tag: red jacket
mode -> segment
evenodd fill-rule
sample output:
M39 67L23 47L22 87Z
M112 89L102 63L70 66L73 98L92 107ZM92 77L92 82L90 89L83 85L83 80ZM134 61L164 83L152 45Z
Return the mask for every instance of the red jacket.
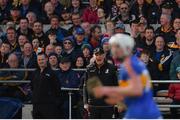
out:
M99 20L97 14L97 9L99 8L97 8L94 10L91 9L91 7L89 7L85 9L82 17L84 22L89 22L91 24L97 24Z
M168 96L174 100L176 100L180 101L180 84L170 84L169 89Z

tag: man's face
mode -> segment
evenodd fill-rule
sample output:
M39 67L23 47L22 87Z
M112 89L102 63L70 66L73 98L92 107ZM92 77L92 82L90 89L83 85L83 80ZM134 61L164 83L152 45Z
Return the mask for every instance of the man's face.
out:
M154 34L153 30L149 29L148 28L145 32L145 38L148 40L153 40Z
M42 67L46 67L47 63L47 57L46 59L45 55L38 55L37 58L37 62L39 67L41 68Z
M27 43L24 45L24 55L26 56L30 56L32 53L32 48L31 44Z
M57 28L59 27L59 20L56 18L52 18L51 21L51 27L56 29Z
M56 46L55 51L56 54L60 55L62 52L62 47L60 46Z
M10 67L11 68L18 68L19 63L18 65L18 59L16 55L10 55L8 59L8 64Z
M131 31L136 32L134 33L138 33L139 29L138 30L139 25L134 23L132 23L131 27Z
M160 20L161 25L165 25L169 23L169 21L166 15L161 15Z
M123 15L128 15L129 13L129 8L127 4L123 3L122 5L121 3L120 9L120 13Z
M44 8L45 12L49 15L53 14L55 9L54 8L53 4L50 2L49 2L45 4Z
M6 44L3 43L1 46L1 50L0 48L1 53L6 54L10 52L10 45Z
M163 50L165 45L164 39L161 37L157 37L155 43L156 49L159 50Z
M20 24L19 24L21 29L24 30L26 30L28 27L28 21L26 19L22 19L21 21L20 19Z
M149 60L149 56L146 54L141 54L140 59L142 61L146 64L148 64Z
M96 55L95 59L96 57L95 61L97 65L102 65L104 62L105 58L105 54L96 54L95 57Z
M46 48L46 55L50 55L49 54L54 52L54 47L52 45L48 45Z
M72 15L72 21L75 26L77 26L81 24L81 20L79 15Z
M59 67L62 69L60 70L67 71L70 69L71 63L70 62L64 62L66 63L61 63L60 62Z
M113 58L117 59L122 58L124 57L124 53L122 49L116 44L112 44L111 47L111 52L113 56Z
M116 28L115 31L116 35L118 33L124 33L126 31L120 28Z
M109 52L110 48L109 44L107 43L106 42L103 46L103 50L106 52Z
M137 2L139 5L143 5L144 4L144 0L137 0Z
M37 34L42 32L43 28L42 24L38 22L37 22L35 23L34 23L33 27L33 31Z
M180 81L180 72L177 73L177 77Z
M72 5L74 8L78 8L80 5L80 0L72 0Z
M56 56L51 56L50 55L49 60L50 65L54 66L58 64L58 61Z
M20 46L24 46L24 44L28 41L26 37L22 35L20 35L18 39L18 42Z
M18 10L11 10L10 13L13 18L15 17L19 17L20 15L20 11Z
M15 37L16 39L16 34L14 30L8 30L7 33L7 37L8 41L15 41L16 40Z

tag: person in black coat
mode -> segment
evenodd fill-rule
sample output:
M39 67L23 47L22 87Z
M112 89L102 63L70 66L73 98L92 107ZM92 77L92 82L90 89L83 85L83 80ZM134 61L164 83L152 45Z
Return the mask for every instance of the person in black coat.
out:
M89 78L96 76L100 79L101 83L105 86L116 86L118 85L117 80L116 68L115 66L111 64L106 62L105 60L105 56L104 52L102 48L96 48L94 51L95 58L95 62L94 62L87 66L88 75L88 79ZM113 118L114 110L113 106L106 104L104 100L106 99L98 99L91 95L88 95L88 101L85 105L86 109L88 109L90 113L90 118L93 119L111 119Z
M51 68L47 66L47 56L43 53L39 53L37 59L39 68L34 72L33 78L31 83L32 87L32 93L33 113L33 118L36 119L55 119L62 118L62 113L61 109L60 109L63 102L63 100L61 96L61 87L60 82L59 82L55 73Z

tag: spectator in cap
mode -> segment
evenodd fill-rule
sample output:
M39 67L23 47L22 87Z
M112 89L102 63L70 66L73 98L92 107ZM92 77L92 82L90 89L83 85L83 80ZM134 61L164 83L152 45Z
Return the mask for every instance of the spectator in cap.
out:
M82 19L81 21L81 17L79 13L72 13L71 18L73 25L68 31L72 34L73 34L73 31L78 27L80 27Z
M0 22L1 24L7 22L7 20L10 14L9 12L11 8L10 3L9 4L8 0L1 0L0 3Z
M167 14L171 16L173 11L173 3L169 1L165 2L164 3L162 6L162 14Z
M84 29L80 28L82 27L78 27L74 29L76 30L74 32L75 46L75 50L77 51L81 51L81 48L83 44L87 44L87 40L88 41L85 37L85 33Z
M59 26L59 20L58 16L52 16L50 20L50 25L51 23L50 27L51 25L50 29L45 33L48 35L49 35L50 31L54 30L56 34L57 38L57 42L60 43L62 43L64 39L64 38L68 36L68 31L64 29Z
M91 44L84 44L81 49L82 50L83 56L85 59L87 66L90 62L91 57L92 47L89 45Z
M60 16L64 8L64 6L57 0L49 0L55 9L54 11L56 15Z
M80 83L80 80L79 80L77 75L75 71L72 70L71 66L71 62L70 58L66 57L63 57L60 61L59 66L60 68L61 69L57 71L58 78L61 84L61 87L68 88L78 88ZM62 107L62 108L65 114L64 115L64 119L68 119L69 113L69 101L68 92L64 92L63 94L64 98L64 103ZM78 94L76 93L75 92L72 96L72 117L73 119L77 119L77 110Z
M89 4L90 6L85 9L83 13L83 16L82 17L84 22L89 22L91 24L97 24L99 19L98 18L97 12L98 8L97 4L97 0L89 0Z
M174 101L170 104L174 105L176 105L180 104L180 84L170 84L168 94L168 96ZM176 119L178 115L178 109L176 108L170 108L171 114L172 114L172 118ZM177 77L177 80L180 80L180 67L177 67L176 69L176 73L175 73Z
M120 33L124 33L125 31L125 25L124 24L120 22L119 24L118 22L115 26L115 31L114 29L115 33L115 34Z
M164 38L166 43L173 42L175 42L175 38L173 32L173 28L171 24L172 17L171 16L171 15L166 14L162 14L160 20L161 26L158 28L157 29L155 33L158 35L162 35Z
M20 11L20 10L18 6L13 6L11 10L10 11L10 15L8 17L8 21L12 21L16 24L19 24L20 16L21 18Z
M50 53L48 57L48 61L52 70L56 70L58 67L58 60L59 62L58 57L56 53Z
M94 51L94 61L87 66L88 78L90 78L96 76L98 77L103 85L110 86L116 86L117 84L117 77L116 70L115 66L107 62L105 58L105 54L103 50L104 49L97 47ZM111 119L113 114L114 114L114 108L106 104L103 98L101 99L96 99L93 95L89 95L88 93L88 102L86 102L87 109L89 109L90 114L89 118L92 119L102 119L107 118Z
M60 21L60 25L64 26L68 26L66 27L70 26L71 23L72 25L71 14L67 9L68 8L64 8L64 9L61 14L61 15L60 19L61 17Z
M160 18L162 9L161 11L161 9L163 2L163 0L154 0L152 4L149 12L148 21L149 24L155 24L160 23Z
M65 38L63 42L63 48L62 55L63 57L67 57L72 60L73 63L75 59L77 54L75 50L73 49L75 48L74 44L74 40L72 36L68 36L70 37Z

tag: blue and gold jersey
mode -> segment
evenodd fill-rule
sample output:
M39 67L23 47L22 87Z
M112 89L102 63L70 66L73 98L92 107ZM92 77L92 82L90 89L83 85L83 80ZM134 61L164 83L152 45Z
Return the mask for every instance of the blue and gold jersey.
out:
M125 103L127 106L128 108L125 117L126 118L147 119L153 119L158 118L162 115L161 114L156 104L153 99L151 87L150 78L148 71L145 66L143 62L139 61L137 57L133 56L131 58L131 64L132 68L136 74L140 76L140 79L142 83L144 90L143 88L143 92L142 96L134 97L126 97L125 99ZM123 64L120 67L118 73L119 71L118 77L119 81L119 85L120 87L124 87L128 86L128 83L130 79L128 74Z

